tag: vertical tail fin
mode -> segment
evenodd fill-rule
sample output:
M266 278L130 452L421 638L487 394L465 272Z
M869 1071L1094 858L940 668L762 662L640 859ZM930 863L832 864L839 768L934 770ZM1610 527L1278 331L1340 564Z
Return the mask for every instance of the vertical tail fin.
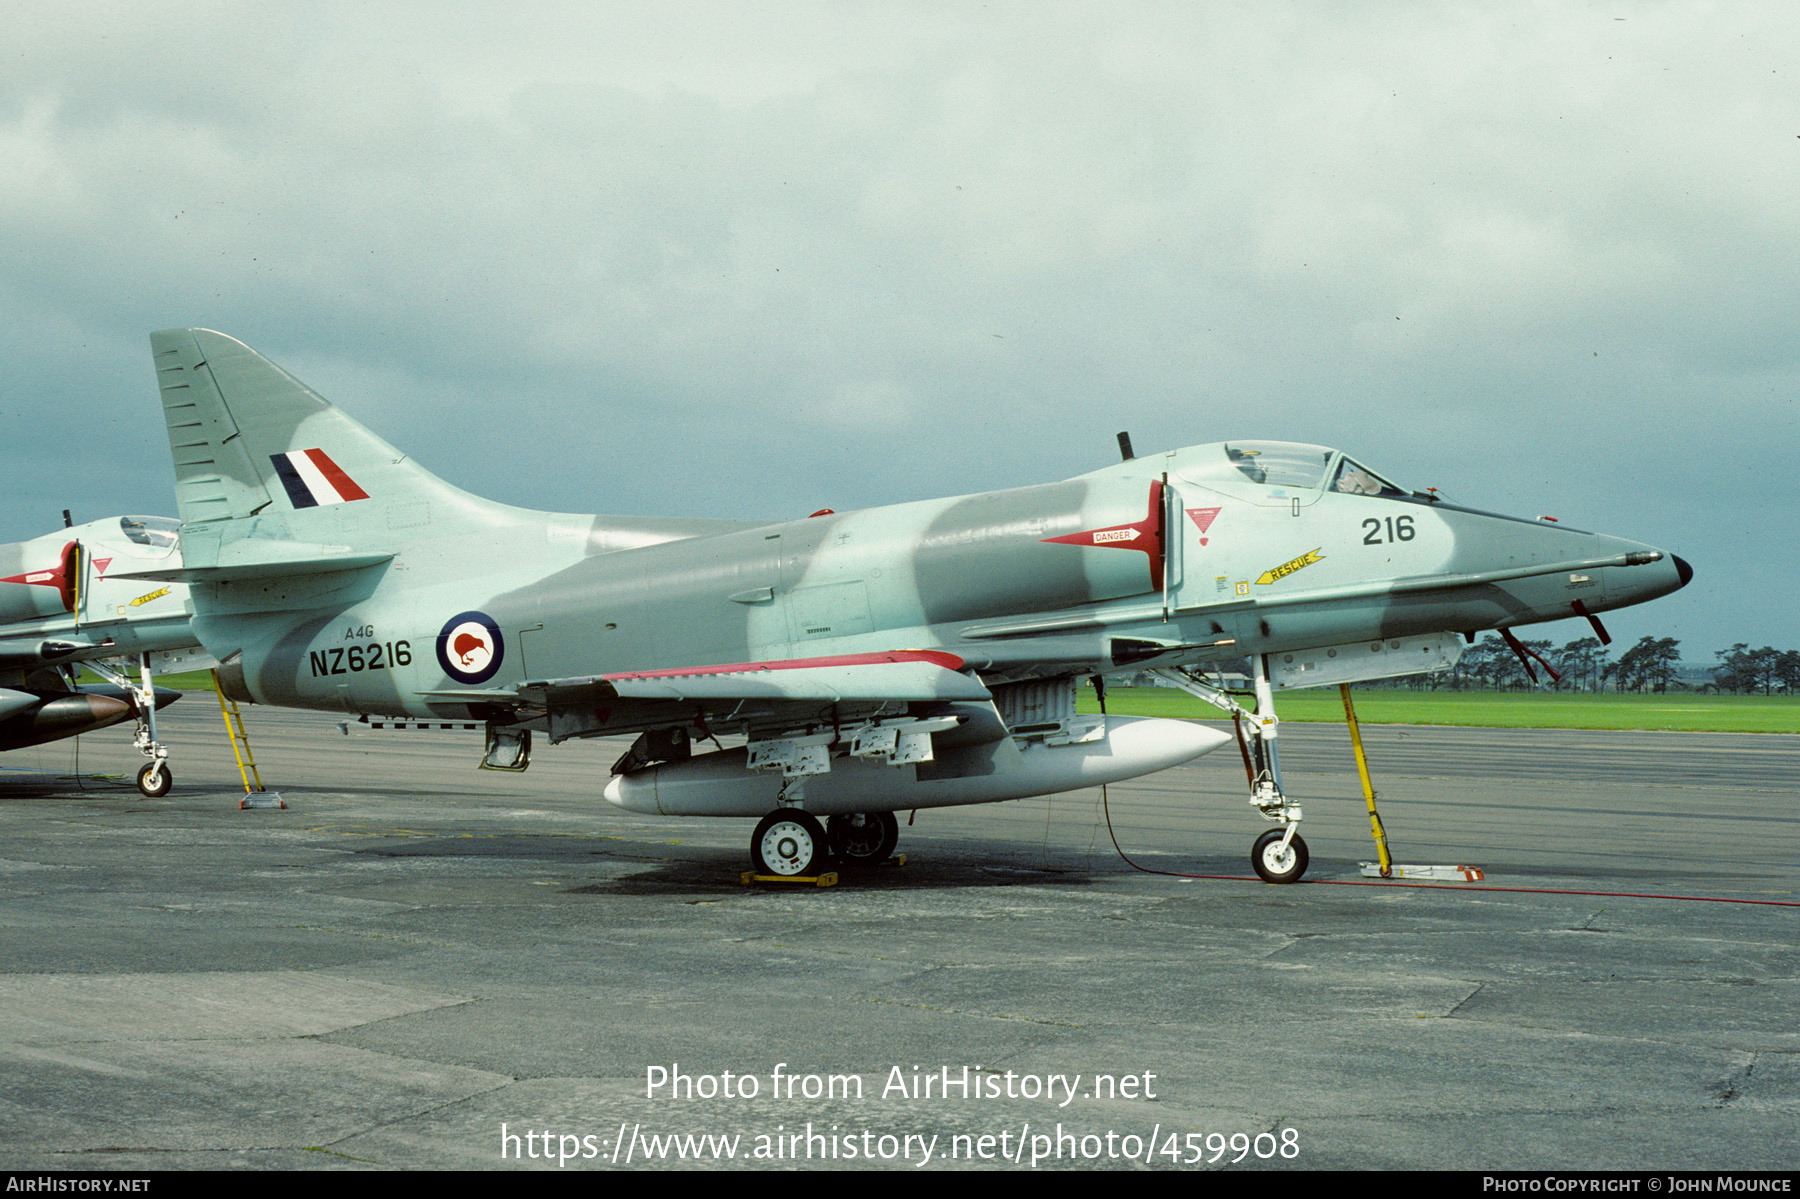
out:
M522 510L482 500L442 481L336 408L297 379L237 340L206 329L173 329L151 334L151 343L175 467L177 502L187 541L211 541L207 527L218 522L254 520L254 537L337 544L358 549L387 549L401 532L408 538L513 523L527 514ZM219 527L225 541L236 539Z

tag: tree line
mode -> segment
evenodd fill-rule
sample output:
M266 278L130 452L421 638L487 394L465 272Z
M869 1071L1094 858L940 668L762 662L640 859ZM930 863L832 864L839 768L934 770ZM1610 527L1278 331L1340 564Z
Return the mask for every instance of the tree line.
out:
M1436 688L1520 689L1543 685L1560 691L1662 691L1687 688L1744 694L1800 693L1800 651L1780 650L1768 645L1755 650L1743 642L1715 652L1710 682L1696 684L1685 677L1677 638L1645 636L1614 659L1609 648L1590 635L1557 647L1550 639L1520 642L1532 654L1539 683L1534 684L1520 657L1501 637L1492 634L1466 649L1457 665L1448 672L1416 678L1414 685ZM1543 664L1553 667L1561 679L1549 679Z

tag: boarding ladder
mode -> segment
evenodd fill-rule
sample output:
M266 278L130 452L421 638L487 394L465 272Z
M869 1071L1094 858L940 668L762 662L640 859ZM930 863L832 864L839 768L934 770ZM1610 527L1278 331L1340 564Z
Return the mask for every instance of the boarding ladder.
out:
M278 794L269 795L260 777L236 701L227 697L215 669L212 674L224 724L231 742L245 791L245 797L240 803L240 810L255 807L285 807L285 803Z

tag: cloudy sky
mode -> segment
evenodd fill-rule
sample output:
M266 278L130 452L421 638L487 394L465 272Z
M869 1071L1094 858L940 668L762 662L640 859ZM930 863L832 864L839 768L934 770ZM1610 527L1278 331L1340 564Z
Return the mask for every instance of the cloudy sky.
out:
M1800 8L1789 4L752 3L27 3L0 3L0 542L119 512L173 513L170 466L147 358L150 329L201 324L246 340L453 483L500 500L557 511L784 517L1058 479L1116 461L1115 431L1129 429L1140 452L1235 437L1337 444L1413 487L1437 486L1457 501L1634 537L1683 554L1698 573L1681 594L1608 618L1618 641L1674 635L1691 661L1738 641L1800 649L1800 470ZM1536 631L1561 643L1587 633L1573 620Z

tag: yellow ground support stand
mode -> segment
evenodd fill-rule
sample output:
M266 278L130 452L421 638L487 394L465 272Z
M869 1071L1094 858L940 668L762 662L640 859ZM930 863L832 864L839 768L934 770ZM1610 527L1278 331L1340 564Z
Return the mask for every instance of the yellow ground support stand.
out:
M1372 833L1377 845L1380 877L1391 877L1392 862L1384 830L1376 806L1376 796L1367 764L1365 752L1354 710L1349 685L1345 682L1339 688L1361 781L1370 818Z
M213 678L223 720L231 742L245 791L245 797L240 803L240 810L251 808L272 807L285 809L286 805L279 793L268 793L261 779L254 760L236 701L226 699L215 669ZM252 777L256 781L252 788Z
M1374 790L1348 684L1340 684L1340 691L1370 818L1372 832L1378 848L1379 863L1360 863L1360 872L1364 877L1474 882L1484 880L1484 874L1480 868L1468 866L1396 865L1392 862L1383 826L1376 808L1376 794Z

